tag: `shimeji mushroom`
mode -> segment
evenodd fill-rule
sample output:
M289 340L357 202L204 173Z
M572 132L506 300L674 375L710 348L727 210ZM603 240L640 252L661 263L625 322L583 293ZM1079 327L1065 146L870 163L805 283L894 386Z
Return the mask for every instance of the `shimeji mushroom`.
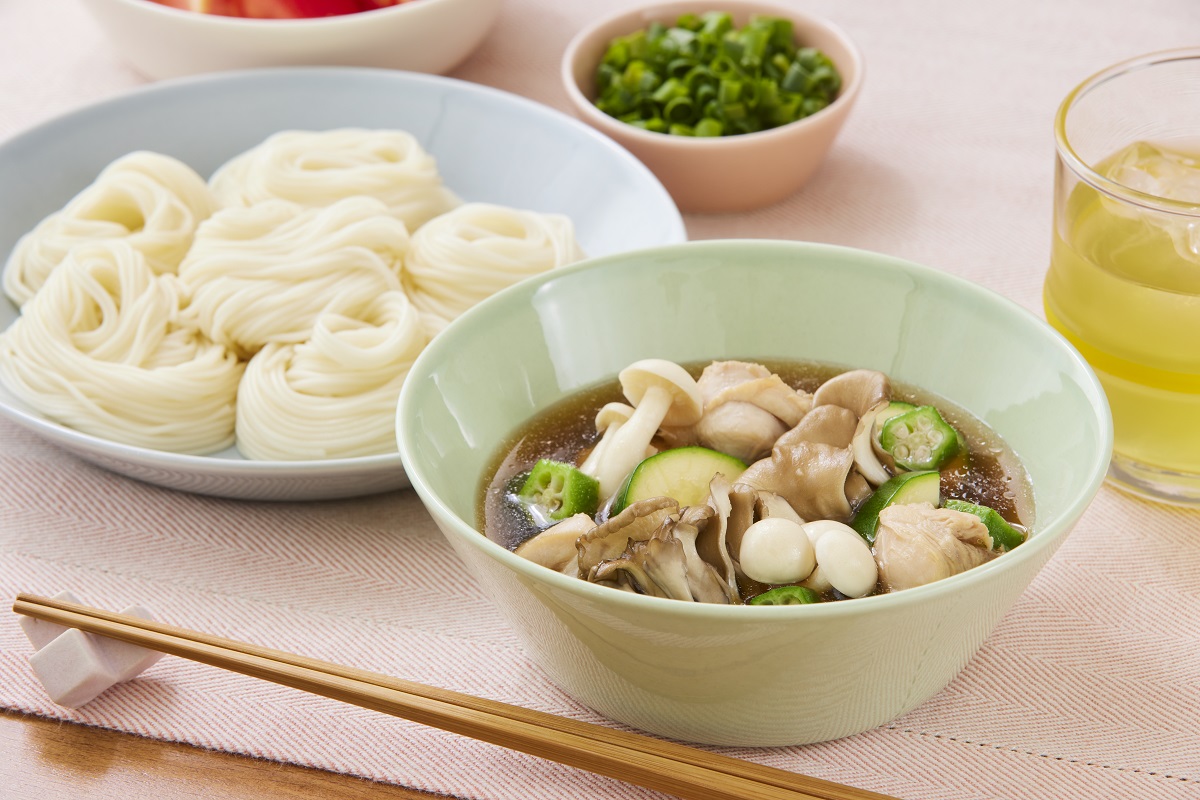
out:
M612 439L618 431L632 416L634 412L634 408L626 404L617 402L612 402L602 406L595 419L596 430L601 434L601 438L580 467L581 471L593 477L597 477L596 469L605 450L611 443Z
M873 486L879 486L890 478L891 474L876 455L874 451L877 445L876 424L881 414L889 410L891 404L885 400L867 411L860 419L853 438L852 445L855 466L863 477Z
M616 492L625 478L644 457L645 451L661 425L694 425L703 414L703 405L695 380L680 365L661 359L647 359L638 361L621 371L619 378L625 396L635 407L634 414L617 431L599 459L594 476L599 481L601 498L606 499Z

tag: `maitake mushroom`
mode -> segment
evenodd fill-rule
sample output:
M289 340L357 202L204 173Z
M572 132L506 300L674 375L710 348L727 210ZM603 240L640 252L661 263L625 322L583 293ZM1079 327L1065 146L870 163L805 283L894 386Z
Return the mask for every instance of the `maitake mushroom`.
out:
M678 511L678 503L671 498L659 497L634 502L601 525L595 526L577 540L580 575L586 578L601 562L618 558L631 542L647 541L670 515Z
M851 514L851 499L857 500L861 490L851 476L853 457L850 446L857 419L852 412L838 406L814 406L796 427L777 440L770 458L754 462L740 477L739 482L782 496L802 519L848 520ZM848 484L855 497L847 497Z
M737 597L714 566L703 559L696 548L701 530L709 524L715 512L706 505L681 509L671 498L653 498L632 504L616 516L578 539L580 575L589 581L631 588L640 593L683 600L714 603L732 603Z
M728 480L719 473L710 480L708 506L714 512L711 521L699 530L696 541L696 548L698 555L714 568L717 574L723 581L725 593L731 598L736 598L739 592L737 584L736 571L727 536L732 508L730 497L731 487Z

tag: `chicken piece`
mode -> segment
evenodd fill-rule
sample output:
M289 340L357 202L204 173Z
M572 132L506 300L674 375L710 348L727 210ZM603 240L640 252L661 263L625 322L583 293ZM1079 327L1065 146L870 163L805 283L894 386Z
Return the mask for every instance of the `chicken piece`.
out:
M554 570L573 577L579 577L577 541L597 526L591 516L581 513L567 518L540 532L517 547L514 552L518 555Z
M880 512L875 542L875 555L885 589L893 591L924 585L965 571L985 562L991 558L992 539L984 523L974 515L949 509L936 508L929 503L891 505Z
M660 433L665 441L672 446L699 444L750 462L768 453L779 436L798 423L812 405L812 396L790 387L763 365L739 361L716 361L705 368L697 383L704 405L704 414L697 424L683 428L664 428Z

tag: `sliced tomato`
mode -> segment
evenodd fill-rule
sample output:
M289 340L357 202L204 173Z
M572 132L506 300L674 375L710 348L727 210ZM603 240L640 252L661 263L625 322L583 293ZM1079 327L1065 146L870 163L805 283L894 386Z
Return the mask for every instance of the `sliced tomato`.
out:
M334 16L357 13L361 10L357 0L242 0L243 15L247 17L270 19L289 19Z
M244 16L242 8L242 0L151 0L162 5L188 11L213 15L232 16L237 17Z
M264 19L295 19L347 15L401 4L408 0L151 0L160 4L184 10L216 15Z
M192 0L193 4L197 4L201 6L200 10L207 14L239 17L244 15L242 7L242 0Z

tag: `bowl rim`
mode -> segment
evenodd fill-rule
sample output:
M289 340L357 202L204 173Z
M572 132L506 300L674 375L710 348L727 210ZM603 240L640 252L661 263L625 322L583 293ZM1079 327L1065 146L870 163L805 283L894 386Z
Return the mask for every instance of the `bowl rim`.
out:
M569 99L581 115L610 135L619 135L633 142L662 145L669 142L676 146L698 150L733 147L740 143L753 143L788 137L821 123L837 110L850 107L855 101L863 83L865 68L863 56L856 44L840 27L826 18L769 0L708 0L698 3L687 0L657 0L649 3L626 8L591 22L575 34L569 42L560 61L560 80ZM623 122L603 112L585 95L574 76L574 67L581 57L581 49L593 39L601 28L626 19L633 21L650 14L672 14L680 7L743 10L770 8L779 16L795 21L799 20L823 30L839 40L852 57L855 70L851 81L845 85L830 105L811 115L777 127L757 132L715 137L691 137L644 130Z
M570 577L523 558L485 536L455 512L431 489L424 469L412 458L418 426L401 424L425 380L405 381L396 410L398 451L411 484L446 537L459 540L534 583L629 612L655 614L664 617L750 623L848 617L901 608L957 592L960 588L1014 570L1057 546L1093 500L1105 478L1113 444L1112 421L1107 399L1099 380L1084 358L1064 337L1036 315L1011 300L968 279L934 268L874 251L822 243L768 239L716 239L663 246L593 258L532 277L501 291L466 312L446 329L461 327L457 322L488 314L523 295L531 295L546 283L581 272L604 269L610 262L626 260L633 255L652 256L735 248L850 255L871 262L881 268L897 268L980 298L1036 329L1057 347L1067 366L1073 366L1083 388L1094 396L1100 439L1096 461L1089 465L1085 489L1070 501L1048 526L1039 526L1035 534L1020 547L973 569L935 582L897 592L813 605L769 607L691 603L619 591ZM455 346L443 330L416 359L409 374L422 374L426 364L434 363Z
M161 14L168 18L218 28L226 28L294 30L310 29L317 26L344 27L363 24L363 17L369 22L376 22L387 16L399 16L405 13L411 14L413 5L427 6L449 5L463 2L463 0L408 0L397 5L377 8L348 14L320 17L276 19L236 17L212 14L174 7L150 0L88 0L88 2L106 2L119 4L135 10L139 13Z

